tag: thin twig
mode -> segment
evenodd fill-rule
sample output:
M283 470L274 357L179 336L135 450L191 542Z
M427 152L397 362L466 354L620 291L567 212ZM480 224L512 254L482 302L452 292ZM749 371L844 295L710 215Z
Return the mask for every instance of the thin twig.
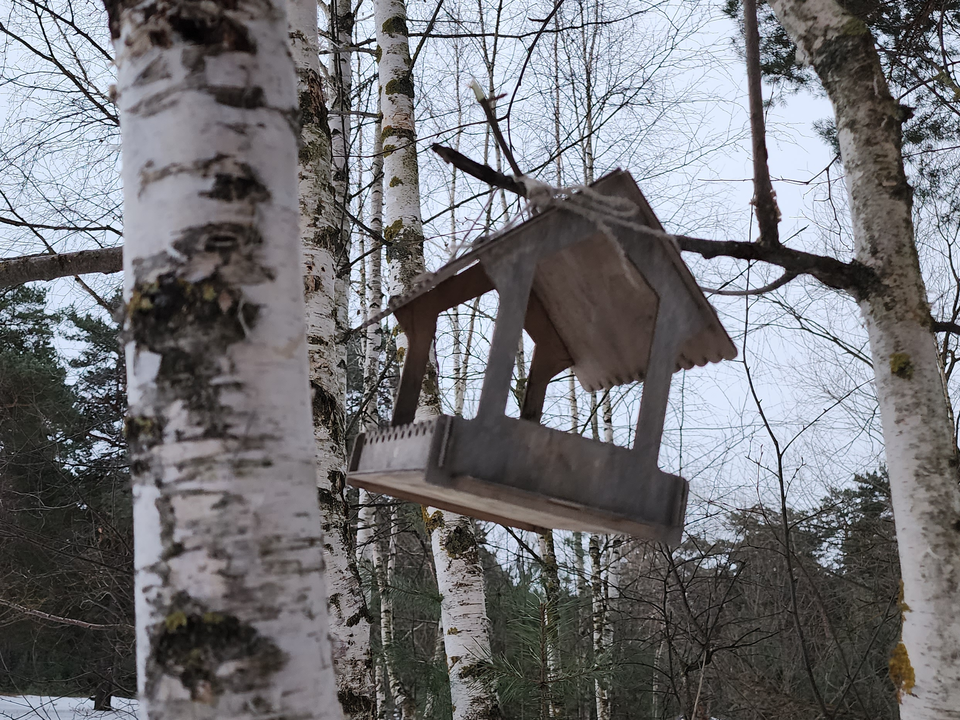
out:
M80 627L86 629L106 630L107 629L132 629L131 626L124 624L97 624L56 615L29 608L1 599L0 600L0 605L29 616L55 623Z

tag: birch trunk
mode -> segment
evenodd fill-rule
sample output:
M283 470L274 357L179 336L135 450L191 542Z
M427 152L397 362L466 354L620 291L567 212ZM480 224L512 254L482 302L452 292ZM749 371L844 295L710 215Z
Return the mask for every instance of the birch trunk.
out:
M383 652L383 661L387 684L394 704L402 719L412 720L415 716L415 705L401 684L395 667L394 626L394 618L392 590L394 583L397 549L396 507L387 510L387 520L385 524L386 538L378 539L376 558L376 579L381 602L380 627ZM388 717L386 704L380 706L378 716L382 720Z
M476 535L472 519L453 513L429 508L426 523L431 536L438 586L441 597L441 618L453 709L453 720L497 720L501 717L494 691L478 677L490 655L490 627L486 613L483 574Z
M609 643L612 627L609 616L609 583L604 571L604 559L601 549L602 536L591 535L589 541L589 552L591 559L591 577L592 593L594 661L598 670L609 664ZM598 675L594 682L594 692L597 720L611 720L611 708L609 688L609 681L603 675Z
M384 235L391 272L393 295L409 289L424 270L423 243L413 98L414 90L405 5L402 0L375 0L374 15L378 48L384 170ZM489 626L486 615L483 577L475 531L471 520L453 513L427 508L426 523L434 552L438 586L441 597L441 617L453 708L453 720L483 720L500 717L496 699L491 689L477 680L478 669L490 653ZM421 410L417 415L435 415L441 411L435 369L427 374L421 394ZM401 335L397 340L399 360L405 348L405 338Z
M107 4L117 54L119 107L122 113L126 311L125 328L129 409L126 425L131 452L136 538L137 661L142 715L152 720L190 718L339 718L325 604L321 524L315 509L316 490L297 232L297 147L295 74L288 47L284 7L280 2L239 0L229 5L150 1Z
M366 349L363 396L367 401L367 407L360 409L366 416L365 429L371 431L379 427L378 389L380 369L380 355L383 343L383 331L380 323L373 323L366 328ZM383 165L379 122L375 128L372 170L372 184L370 196L370 214L368 225L376 234L382 234ZM383 299L382 282L382 248L378 239L374 237L369 239L373 247L370 253L369 266L366 272L368 283L365 289L367 318L375 316L381 311ZM358 556L369 557L375 533L376 508L371 494L361 489L357 539Z
M342 341L346 299L338 289L338 258L345 256L342 233L337 220L331 176L330 134L321 86L316 3L306 0L288 0L291 48L297 72L301 126L301 145L299 155L299 199L305 297L318 485L324 535L334 664L337 672L339 697L347 718L370 718L374 709L370 654L370 623L351 546L351 535L344 489L345 473L344 401L346 392L345 351Z
M549 704L549 718L562 718L564 708L555 683L561 673L560 660L559 609L559 596L560 588L558 566L552 529L539 536L540 552L542 567L542 582L545 598L545 626L547 658L547 676Z
M817 72L833 104L850 201L857 259L875 271L879 282L859 302L869 335L891 487L904 591L902 643L895 649L890 664L891 677L897 685L903 720L960 718L960 614L956 611L960 588L960 494L957 471L958 460L924 284L919 267L911 215L912 192L905 175L901 151L901 124L907 114L890 95L871 34L866 26L833 0L770 0L783 26Z
M332 87L331 118L330 122L334 189L336 193L336 218L345 244L349 242L350 223L347 211L349 204L349 156L352 125L350 116L353 85L352 63L353 30L355 22L355 16L350 0L331 0L329 4L329 22L332 51L330 73Z
M412 286L414 278L424 271L423 241L414 114L414 91L405 5L403 0L374 0L374 13L378 49L383 158L384 186L384 239L391 272L391 294L395 295Z

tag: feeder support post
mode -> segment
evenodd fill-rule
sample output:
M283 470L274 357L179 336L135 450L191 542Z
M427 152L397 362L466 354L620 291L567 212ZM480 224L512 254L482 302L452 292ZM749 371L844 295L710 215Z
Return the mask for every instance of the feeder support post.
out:
M658 303L656 319L646 372L643 382L643 391L633 448L651 472L658 471L659 453L672 376L676 368L678 355L684 343L703 326L703 320L698 308L689 293L684 291L684 284L662 246L640 230L628 233L623 229L618 229L617 239L630 261L657 295Z
M675 367L679 344L676 332L678 322L682 322L669 304L660 302L646 374L643 381L643 389L633 448L649 467L644 470L652 471L658 468L659 451L672 378Z
M415 420L423 380L430 357L430 349L435 335L437 322L437 313L430 308L418 307L416 303L395 311L399 322L407 337L408 344L403 360L403 366L391 423L394 427L411 423Z
M477 418L481 420L493 420L504 414L518 345L521 339L538 256L535 252L525 248L518 252L506 253L497 258L484 262L484 267L498 292L499 306L479 403Z

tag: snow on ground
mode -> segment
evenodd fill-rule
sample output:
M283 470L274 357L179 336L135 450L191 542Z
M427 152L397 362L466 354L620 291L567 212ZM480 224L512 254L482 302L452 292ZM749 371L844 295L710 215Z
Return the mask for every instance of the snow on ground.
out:
M0 720L136 720L137 701L128 699L114 698L112 702L113 711L93 711L93 700L82 698L64 697L60 698L41 696L0 696Z

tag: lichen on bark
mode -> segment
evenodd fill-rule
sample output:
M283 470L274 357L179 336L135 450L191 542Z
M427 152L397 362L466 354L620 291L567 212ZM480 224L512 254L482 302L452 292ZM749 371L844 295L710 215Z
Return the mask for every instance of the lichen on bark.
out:
M155 682L159 681L158 673L177 678L194 701L212 705L226 689L245 691L270 688L273 674L283 669L289 658L272 641L234 615L209 610L180 593L173 609L153 628L150 661L157 671L149 673Z

